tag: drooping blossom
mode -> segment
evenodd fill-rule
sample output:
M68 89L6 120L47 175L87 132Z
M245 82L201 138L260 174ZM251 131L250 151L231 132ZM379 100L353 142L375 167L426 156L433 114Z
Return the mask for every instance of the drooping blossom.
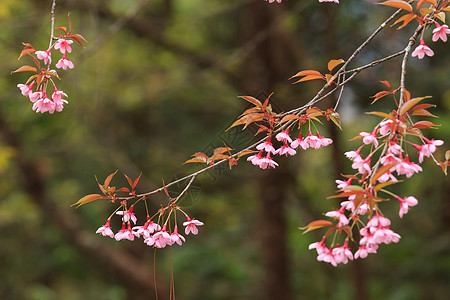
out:
M32 85L20 84L19 84L16 86L20 89L23 96L28 96L32 94L32 89L35 82L34 81L30 84Z
M305 141L302 135L302 133L300 133L298 138L294 140L291 144L291 146L293 149L297 149L299 146L304 150L308 149L309 147L309 143Z
M188 235L191 231L194 235L198 234L198 230L196 226L200 226L204 225L204 223L200 221L193 219L189 219L191 218L187 217L187 221L183 223L183 226L185 226L185 234Z
M339 0L319 0L319 2L331 2L338 3L339 5Z
M333 253L333 248L331 248L326 252L318 255L317 260L320 261L326 262L331 264L335 267L337 266L336 259L335 261L335 256Z
M106 225L101 226L96 232L96 234L102 234L104 236L108 236L112 238L114 238L114 234L110 226L110 220L108 219L105 224Z
M45 51L36 51L35 53L38 59L43 60L44 60L44 64L51 64L51 49L49 49Z
M176 243L181 246L183 242L185 242L185 237L178 233L178 228L179 227L175 226L174 231L170 236L173 243Z
M137 226L133 227L133 234L137 237L143 236L145 238L149 238L151 234L158 230L162 229L161 228L159 224L155 223L148 219L144 226Z
M37 100L33 105L32 110L34 111L42 113L48 112L51 114L53 114L55 110L55 104L52 100L47 97L46 93L45 92L42 98Z
M398 181L396 177L390 172L389 171L381 175L378 179L378 180L380 183L387 182L389 180L394 181L392 182L396 182Z
M137 221L137 219L134 213L133 212L134 206L131 206L130 209L123 211L124 210L118 211L115 213L118 215L122 215L122 221L125 222L125 223L130 221L131 220L135 225Z
M450 34L450 30L448 26L444 24L445 25L440 26L437 22L435 23L436 27L433 31L432 41L435 42L440 39L444 42L448 41L447 40L447 35Z
M323 147L327 146L333 143L332 139L328 138L322 137L318 131L316 132L319 140L319 142L322 148Z
M126 230L127 230L125 226L125 222L124 224L123 222L122 227L119 231L119 232L116 233L115 236L116 241L120 241L120 240L124 239L127 234L126 235Z
M42 87L39 91L31 93L28 95L30 100L30 101L34 103L35 102L39 99L41 99L43 95L43 92Z
M335 180L338 189L346 189L344 188L350 186L352 180L351 178L346 181L340 180Z
M412 145L418 150L418 157L419 163L423 163L424 156L426 157L430 157L432 153L436 152L436 147L439 146L443 145L444 142L441 140L433 140L435 139L429 140L425 138L424 139L426 143L426 144L420 146L415 144Z
M325 245L324 240L319 241L321 242L316 242L309 245L308 249L310 250L312 249L316 249L316 251L319 255L324 253L328 251L328 249Z
M71 53L72 50L70 46L73 42L72 40L60 39L59 38L54 47L57 51L59 49L62 54L65 54L66 52Z
M279 141L284 143L288 142L289 143L293 142L292 141L291 137L289 135L289 129L287 129L277 134L275 138Z
M63 109L64 104L66 104L69 102L66 100L61 98L63 97L67 97L67 94L60 90L55 89L54 93L52 95L52 99L54 103L55 109L56 111L61 112Z
M162 229L154 234L152 237L153 239L154 246L158 248L163 248L167 245L173 244L171 237L167 231L166 230L166 225L164 225Z
M414 57L416 56L420 59L422 59L425 55L430 56L430 57L434 55L434 52L426 45L425 44L423 39L421 37L420 44L411 54L413 58Z
M370 167L370 163L371 157L369 156L364 159L360 158L355 158L353 161L352 168L354 169L358 169L358 171L361 175L362 174L368 173L369 176L372 172Z
M258 166L262 169L267 169L268 167L273 168L274 168L279 165L270 157L270 153L267 153L267 156L262 158L262 159L258 161Z
M292 156L296 154L296 150L292 149L287 142L284 142L284 145L280 148L276 150L277 154L281 156L281 155L285 155L288 156L288 155Z
M402 218L404 214L408 213L408 209L410 206L414 206L418 204L418 200L414 197L413 196L409 196L404 198L396 197L399 202L400 202L399 217Z
M65 54L64 54L62 58L60 59L56 65L57 68L62 68L63 70L67 70L67 68L72 69L74 68L74 64L69 60L67 58Z
M281 0L264 0L267 1L270 3L272 3L276 2L280 3L283 1Z
M248 161L249 161L254 165L259 165L259 163L262 158L262 152L264 151L260 151L259 153L248 157L247 160Z
M343 209L339 210L337 210L328 212L324 215L330 217L331 217L339 219L338 227L339 226L348 225L349 223L349 221L343 212Z
M377 130L376 126L372 133L364 132L360 132L360 136L364 137L363 138L363 143L365 144L369 144L373 143L376 149L378 146L378 140L376 136Z
M344 245L339 247L339 246L334 248L332 252L336 263L338 264L340 263L347 264L349 259L352 260L354 259L353 254L349 248L348 247L348 243L347 239L344 243Z
M403 161L399 163L395 166L395 170L396 170L398 175L404 175L408 178L410 178L414 173L418 173L422 171L422 168L418 165L413 162L410 162L409 158L407 155L406 157Z
M360 153L362 148L362 146L355 151L354 150L350 151L344 153L346 157L350 159L351 160L357 160L361 159Z
M269 153L276 154L276 151L271 142L271 137L268 137L266 141L256 146L256 149L259 150L264 150L264 151Z

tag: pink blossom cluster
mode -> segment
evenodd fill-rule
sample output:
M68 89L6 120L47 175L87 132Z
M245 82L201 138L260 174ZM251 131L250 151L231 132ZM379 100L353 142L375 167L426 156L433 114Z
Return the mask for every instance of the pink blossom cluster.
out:
M72 49L70 45L74 41L63 38L59 38L52 47L44 51L35 51L36 58L42 61L49 67L41 69L41 72L29 79L33 78L30 84L18 84L17 86L21 91L22 95L27 96L33 104L32 109L37 112L43 113L47 112L51 114L55 112L61 112L68 101L62 98L67 96L66 92L58 90L51 76L56 74L56 71L49 69L52 62L52 49L58 50L63 54L62 58L57 62L55 66L64 70L68 69L73 69L74 65L71 61L67 59L67 53L71 53ZM50 98L47 90L50 81L54 91L53 92ZM41 77L40 82L35 78ZM34 86L37 90L33 90Z
M105 224L98 229L95 233L113 238L117 241L124 240L135 241L133 239L142 237L146 245L158 248L162 248L176 244L181 245L186 241L185 237L178 232L178 227L176 223L172 232L167 229L167 223L161 225L152 221L150 217L148 217L145 223L141 226L136 226L132 227L132 224L136 224L137 219L133 211L133 206L129 209L116 212L116 214L122 216L122 227L115 235L110 225L110 219L107 220ZM200 220L190 219L186 214L187 221L182 224L185 226L185 233L187 236L190 232L195 235L198 234L198 230L197 226L205 225Z
M447 42L447 35L449 35L450 34L450 30L446 24L442 25L441 26L438 22L434 22L436 27L432 32L433 33L432 40L433 42L437 42L440 38L443 42ZM419 59L423 59L426 56L430 56L430 57L434 55L434 51L429 47L425 44L423 37L420 40L420 44L415 49L412 53L412 57L416 57L416 55Z
M318 149L322 147L330 145L333 141L331 139L322 137L317 130L315 135L312 134L311 130L309 130L308 134L304 139L300 131L300 136L293 141L289 134L289 129L280 132L275 136L276 140L282 143L282 147L275 149L271 141L272 136L270 134L266 141L256 146L256 149L260 151L260 152L247 158L252 164L260 167L261 169L274 168L279 165L271 157L271 155L280 155L293 156L298 152L294 149L300 148L304 150L311 148Z
M430 157L444 142L440 140L431 139L421 136L421 146L407 140L410 125L406 117L401 117L394 111L389 118L382 121L370 132L360 132L356 139L361 139L363 145L356 150L349 151L344 154L352 161L352 168L357 170L357 174L346 176L348 180L336 180L337 187L341 193L340 197L344 198L338 210L327 212L325 216L335 219L337 223L333 226L327 223L323 226L332 226L337 233L349 232L357 225L359 229L359 249L353 254L347 247L348 233L343 246L334 246L335 240L329 249L325 244L328 234L319 242L310 245L309 249L316 249L318 255L317 259L331 264L335 266L340 263L345 263L349 260L367 257L369 253L376 253L380 244L398 243L400 236L389 228L391 222L386 216L382 215L379 204L383 199L376 194L380 192L387 193L399 202L399 217L401 218L408 213L409 207L418 205L418 200L412 196L402 198L383 189L384 185L394 183L398 181L397 177L403 175L408 178L423 170L420 165L426 157ZM411 149L417 151L417 163L411 160L409 155L414 153ZM368 154L363 157L362 152L368 150Z

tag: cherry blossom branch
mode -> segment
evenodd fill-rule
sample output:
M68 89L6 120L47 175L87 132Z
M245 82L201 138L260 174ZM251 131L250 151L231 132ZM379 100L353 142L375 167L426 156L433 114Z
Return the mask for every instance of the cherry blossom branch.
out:
M188 190L195 179L196 178L196 174L195 176L192 176L191 179L184 189L172 202L172 204L175 204Z

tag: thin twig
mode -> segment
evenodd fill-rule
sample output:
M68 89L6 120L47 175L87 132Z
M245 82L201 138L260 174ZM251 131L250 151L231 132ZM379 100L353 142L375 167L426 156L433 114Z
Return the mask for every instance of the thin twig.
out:
M54 36L54 32L55 16L56 0L53 0L51 10L51 32L50 36L49 49L52 47Z

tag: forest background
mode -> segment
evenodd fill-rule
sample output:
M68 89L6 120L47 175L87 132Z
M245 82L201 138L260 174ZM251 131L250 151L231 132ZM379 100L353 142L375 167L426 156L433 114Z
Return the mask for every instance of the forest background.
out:
M343 153L358 146L348 140L362 131L370 130L379 119L363 114L367 110L391 111L394 105L386 98L370 107L371 97L383 88L379 80L388 80L394 87L399 84L401 58L364 71L346 87L340 108L344 131L326 123L321 134L334 140L333 146L315 151L303 151L292 158L279 160L280 166L274 170L261 170L242 160L231 170L219 167L199 177L181 205L190 215L205 222L198 236L190 237L183 246L155 251L142 243L118 242L94 234L114 209L107 201L74 209L69 206L86 194L98 192L94 174L101 180L117 169L133 178L143 174L137 191L145 192L196 170L198 166L181 164L195 152L207 152L225 144L239 150L254 141L252 129L225 131L247 106L237 95L251 95L262 100L275 91L271 99L275 110L286 111L306 103L322 85L318 81L293 86L287 79L300 70L313 69L325 72L329 59L347 58L361 42L393 12L392 8L373 5L374 1L342 0L340 6L314 1L284 1L279 5L271 5L261 0L184 0L114 1L57 0L56 25L66 26L69 11L75 33L81 33L89 42L84 49L74 44L71 57L76 67L72 72L59 72L63 79L58 86L69 95L65 111L51 115L34 113L28 100L22 96L16 86L26 80L26 74L9 74L21 64L17 60L23 42L31 42L39 51L47 48L49 34L51 1L29 0L1 0L0 5L0 54L2 58L0 84L0 299L87 299L153 299L155 295L154 273L159 299L168 299L171 266L174 276L177 299L446 299L450 289L450 181L430 159L425 162L423 172L394 188L401 195L414 195L420 202L401 220L397 218L399 204L393 203L388 211L393 220L392 228L402 236L400 243L381 247L378 254L336 268L316 261L316 251L308 251L307 246L321 237L322 231L304 235L297 229L338 206L337 200L325 199L336 191L334 180L352 169ZM450 137L450 53L446 43L433 43L434 57L421 60L410 58L406 85L415 97L431 95L440 128L426 135L447 141L436 154L442 158ZM387 27L355 61L360 65L403 49L414 28L411 24L402 32ZM151 199L155 210L165 199L161 195ZM331 97L320 106L326 109L334 104L335 98ZM136 213L139 220L145 218L142 206ZM175 194L181 186L169 190Z

